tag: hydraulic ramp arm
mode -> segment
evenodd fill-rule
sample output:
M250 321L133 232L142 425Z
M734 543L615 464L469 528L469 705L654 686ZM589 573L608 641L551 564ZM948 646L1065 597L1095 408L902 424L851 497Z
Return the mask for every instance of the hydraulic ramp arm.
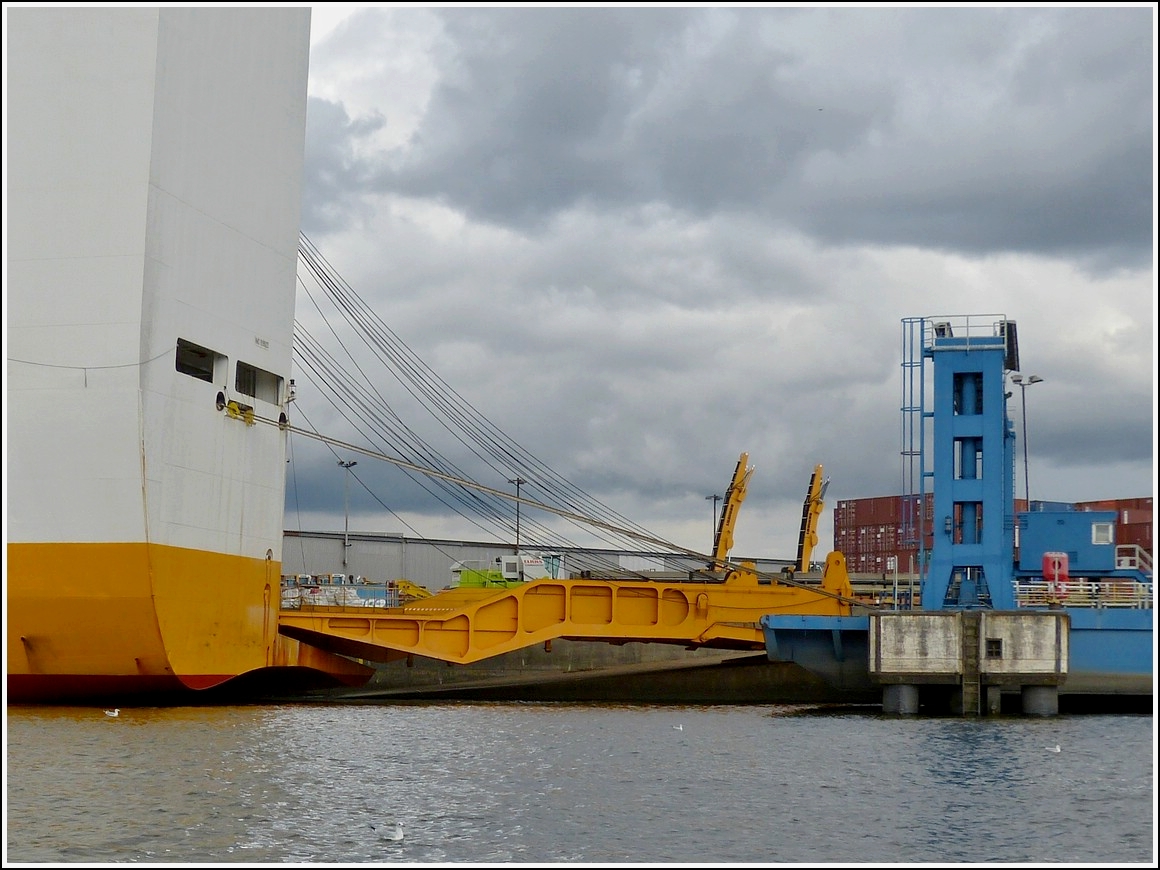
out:
M712 569L727 568L728 555L733 545L733 535L740 507L745 498L748 483L754 472L754 467L747 465L748 454L743 452L740 456L732 479L726 491L719 521L714 540Z
M824 497L829 484L829 478L823 479L823 466L819 464L814 469L803 505L801 529L799 535L797 570L802 573L809 572L813 549L818 544L817 529L821 514L824 508Z
M614 642L655 642L724 649L765 650L760 617L770 614L850 615L853 598L843 555L831 552L819 585L762 580L747 566L733 569L724 583L661 582L648 580L537 580L512 589L452 589L399 608L375 611L365 608L328 608L314 612L291 610L279 614L279 633L323 649L364 660L387 662L416 654L463 665L526 647L550 643L554 639Z

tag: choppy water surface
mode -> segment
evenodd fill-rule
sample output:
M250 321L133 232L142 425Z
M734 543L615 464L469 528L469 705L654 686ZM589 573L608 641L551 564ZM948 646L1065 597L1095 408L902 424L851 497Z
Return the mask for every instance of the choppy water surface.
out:
M6 862L355 863L642 863L1155 862L1154 803L1155 734L1152 715L959 718L897 718L852 711L820 713L796 707L681 707L466 703L409 705L303 705L123 709L116 719L90 708L12 707L7 710ZM397 822L404 838L391 840Z

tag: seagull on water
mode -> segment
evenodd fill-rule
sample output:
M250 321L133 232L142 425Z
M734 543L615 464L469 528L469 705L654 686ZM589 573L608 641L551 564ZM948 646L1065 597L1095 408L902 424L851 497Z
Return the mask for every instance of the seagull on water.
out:
M108 710L104 710L104 714L109 717L118 717L120 712L119 708Z
M392 841L398 842L404 840L404 833L401 824L396 822L392 831L389 832L385 831L381 834L383 838ZM378 828L372 823L371 825L372 829L378 831Z
M683 730L683 724L676 724L672 726L675 730Z
M1044 747L1049 751L1055 753L1061 753L1061 747L1058 743L1053 747Z

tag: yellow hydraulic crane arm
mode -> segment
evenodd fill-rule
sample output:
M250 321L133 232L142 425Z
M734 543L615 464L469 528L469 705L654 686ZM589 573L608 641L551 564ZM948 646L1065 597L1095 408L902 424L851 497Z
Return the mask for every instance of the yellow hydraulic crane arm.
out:
M748 483L754 471L754 466L747 466L748 454L743 452L740 456L731 482L726 490L713 548L714 568L723 564L728 557L733 545L733 534L740 506L744 500Z
M809 571L813 548L818 544L817 529L820 517L824 507L824 496L829 484L829 478L823 479L823 467L820 463L814 469L803 505L801 526L799 537L797 556L797 570L803 573Z
M724 583L663 582L643 580L536 580L511 589L452 589L396 609L323 607L279 612L279 633L325 650L364 660L384 662L419 655L462 665L557 639L615 642L655 642L724 649L757 650L765 649L760 620L766 614L850 615L853 596L842 555L833 553L819 586L760 581L756 573L745 568L732 571Z

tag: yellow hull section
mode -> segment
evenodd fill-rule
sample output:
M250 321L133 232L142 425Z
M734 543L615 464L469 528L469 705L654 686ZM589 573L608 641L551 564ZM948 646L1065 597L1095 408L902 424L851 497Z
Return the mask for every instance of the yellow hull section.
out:
M768 614L850 615L852 592L841 554L831 554L821 586L813 589L779 583L759 584L756 575L745 571L733 572L727 582L710 584L615 580L539 580L509 589L455 589L399 608L372 612L364 608L320 608L282 611L279 615L279 630L285 635L340 654L384 662L415 654L463 665L556 639L619 642L654 642L729 649L766 649L760 618Z
M371 671L277 636L280 566L278 562L142 543L26 543L7 545L7 637L8 699L15 701L208 689L248 672L271 666L301 666L357 676L354 682L364 681Z

